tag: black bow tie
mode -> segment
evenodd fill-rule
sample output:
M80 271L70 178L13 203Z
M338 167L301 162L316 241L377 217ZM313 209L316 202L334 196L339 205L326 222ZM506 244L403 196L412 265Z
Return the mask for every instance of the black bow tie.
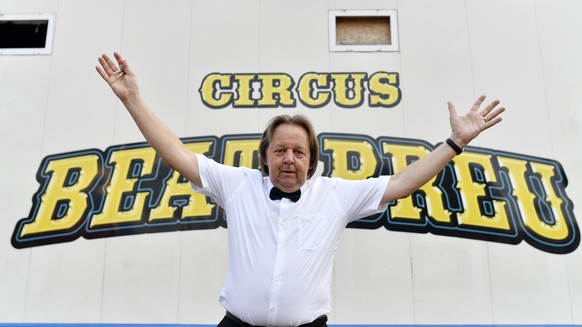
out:
M270 199L273 200L279 200L283 198L287 198L293 202L297 202L300 198L301 194L301 190L300 189L294 192L289 193L281 191L281 190L275 187L273 187L270 192Z

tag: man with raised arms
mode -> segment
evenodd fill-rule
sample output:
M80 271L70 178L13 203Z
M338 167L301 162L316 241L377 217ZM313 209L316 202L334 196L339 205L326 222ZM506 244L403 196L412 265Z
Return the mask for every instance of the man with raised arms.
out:
M225 210L228 219L229 263L226 280L219 300L226 310L226 314L220 323L220 327L277 326L325 327L331 306L330 284L333 261L341 234L349 222L386 210L389 202L408 196L438 174L450 160L483 131L499 123L502 119L500 115L504 110L497 99L481 109L485 96L480 96L465 115L459 115L453 104L448 102L451 135L446 141L427 155L393 175L355 181L325 177L311 178L317 166L319 151L316 135L309 119L302 115L274 117L264 131L259 146L260 170L226 166L188 150L176 135L157 118L144 101L139 92L136 75L125 60L118 53L114 53L115 61L106 55L100 56L97 70L126 108L148 142L168 165L190 181L194 190L211 197Z

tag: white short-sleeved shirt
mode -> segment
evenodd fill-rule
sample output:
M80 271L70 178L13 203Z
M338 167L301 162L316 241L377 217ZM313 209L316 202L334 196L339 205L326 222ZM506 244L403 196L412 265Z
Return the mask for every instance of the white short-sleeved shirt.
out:
M227 216L229 249L229 264L225 284L220 296L220 302L228 311L249 324L267 326L296 326L310 322L320 316L330 312L331 304L330 284L333 260L342 232L348 223L354 220L384 211L387 206L380 206L381 199L389 180L388 176L352 181L337 178L319 177L309 180L301 187L302 197L295 203L287 199L272 201L268 196L273 183L258 170L222 165L202 155L197 155L202 185L201 189L192 183L194 190L211 197L225 210Z

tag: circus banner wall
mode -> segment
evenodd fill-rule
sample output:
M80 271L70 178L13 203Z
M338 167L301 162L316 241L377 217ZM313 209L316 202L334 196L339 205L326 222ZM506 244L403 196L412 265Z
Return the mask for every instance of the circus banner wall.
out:
M447 100L464 113L480 95L487 95L486 103L498 98L506 109L501 123L480 135L429 182L407 198L390 203L385 212L349 223L341 238L332 273L330 325L429 325L433 324L516 325L582 325L582 257L579 247L582 192L582 31L582 2L573 0L327 0L214 0L100 0L0 0L0 306L0 326L56 325L216 325L225 313L218 299L226 274L228 217L213 199L194 192L189 182L164 163L140 133L127 111L94 69L101 54L122 53L139 78L141 93L153 110L190 150L231 166L259 167L258 147L262 131L273 116L302 113L314 122L320 149L316 175L360 179L393 174L429 153L450 136Z

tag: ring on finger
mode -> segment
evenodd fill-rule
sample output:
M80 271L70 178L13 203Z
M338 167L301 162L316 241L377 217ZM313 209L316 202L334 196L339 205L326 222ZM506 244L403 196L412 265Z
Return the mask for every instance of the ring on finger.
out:
M485 122L489 122L487 121L489 120L486 114L485 116L483 116Z
M118 69L120 70L114 71L113 70L112 75L115 74L119 74L119 76L123 75L125 73L123 69Z

